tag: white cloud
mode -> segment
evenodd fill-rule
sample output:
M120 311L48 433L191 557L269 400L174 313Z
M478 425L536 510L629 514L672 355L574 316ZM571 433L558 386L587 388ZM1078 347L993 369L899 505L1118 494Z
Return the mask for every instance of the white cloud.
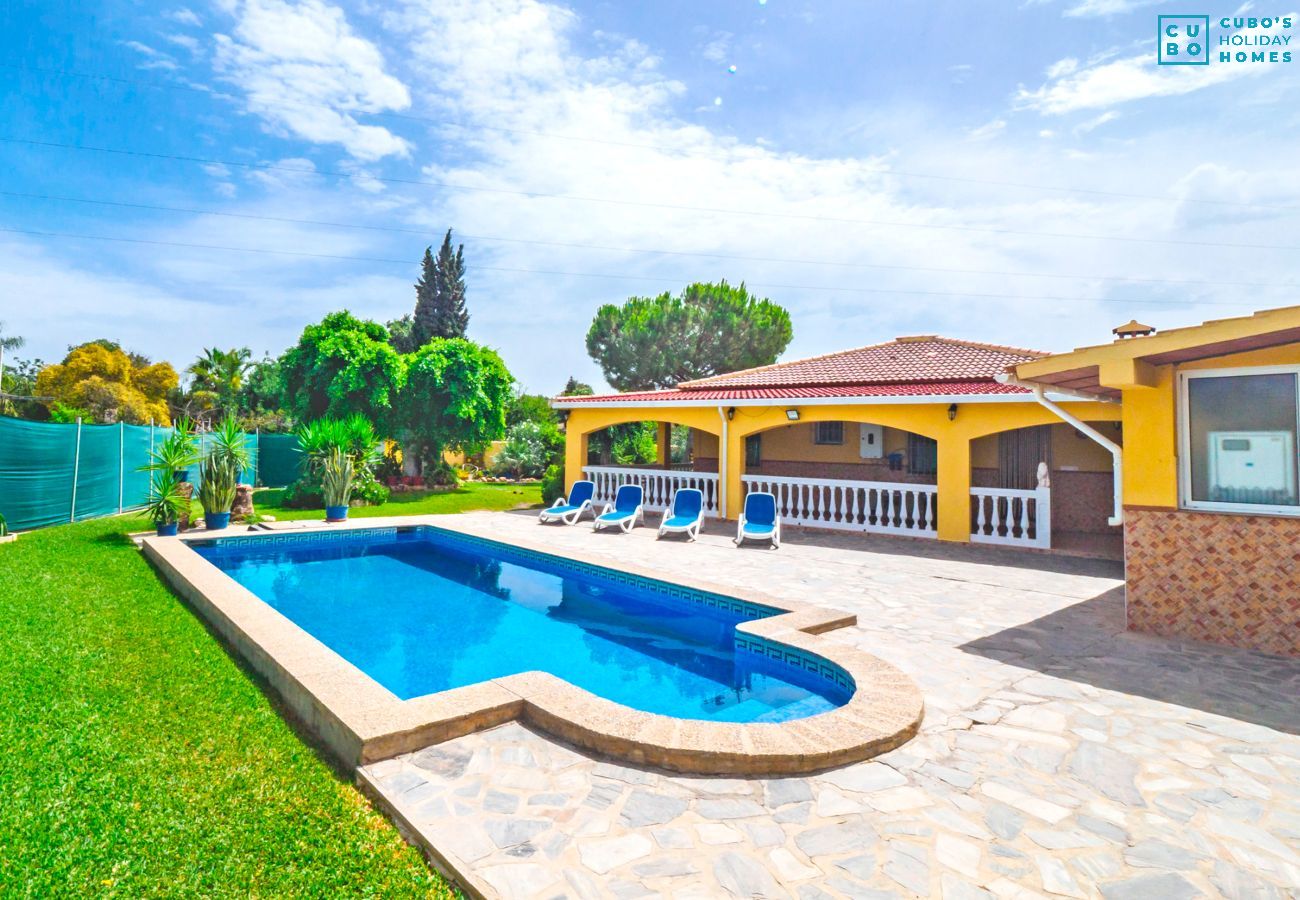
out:
M719 32L702 48L701 55L705 60L716 63L726 62L731 52L731 43L734 36L731 32Z
M1184 300L1205 292L1107 284L1087 276L1075 281L890 269L909 266L1069 273L1188 272L1185 249L1046 239L1020 232L1048 231L1148 237L1172 234L1171 203L1132 201L888 175L881 168L1128 190L1166 183L1191 147L1159 140L1124 163L1043 140L959 142L962 133L935 127L932 116L918 115L911 133L892 118L880 128L878 145L897 147L887 158L861 154L820 156L765 142L741 140L708 128L711 95L678 82L646 48L628 43L593 57L576 49L582 23L571 10L531 0L410 0L385 23L407 41L420 105L443 110L463 125L444 134L460 152L422 158L426 178L486 191L442 191L437 203L419 203L402 213L434 233L450 224L467 236L473 312L470 335L497 344L529 384L546 390L556 374L530 350L543 332L590 376L580 340L598 303L679 287L692 279L740 279L791 309L797 328L790 354L818 352L917 330L937 330L982 339L1059 347L1063 327L1104 336L1123 306L1090 302L1089 297ZM741 257L745 260L622 252L597 247L654 248ZM791 263L782 258L870 263L882 269ZM595 246L562 247L493 242L491 236ZM607 274L609 279L556 275L562 272ZM619 202L579 202L549 195L606 199ZM982 133L1002 131L997 118ZM936 231L890 223L940 226ZM980 292L1006 299L966 298ZM1002 230L996 235L961 228Z
M385 127L359 123L357 115L403 109L411 105L407 86L387 72L383 56L373 43L355 34L341 9L318 0L304 0L296 6L282 0L246 0L237 7L234 35L217 35L214 65L222 77L245 91L248 110L262 118L271 130L314 142L339 144L356 159L371 161L394 155L408 156L411 144Z
M1075 58L1069 57L1060 60L1046 68L1045 74L1048 79L1058 79L1071 74L1077 70L1079 66L1079 61Z
M201 27L203 23L200 17L190 9L186 8L180 8L164 13L165 17L180 24L192 27Z
M1081 67L1070 66L1056 75L1050 74L1047 82L1035 90L1019 89L1014 101L1019 108L1034 110L1045 115L1062 115L1082 110L1104 109L1121 104L1154 97L1183 95L1234 80L1268 74L1268 66L1226 65L1195 67L1161 67L1156 64L1151 52Z
M198 53L200 49L200 45L198 39L189 35L181 34L169 34L164 37L168 41L184 48L192 53Z
M1073 130L1076 135L1086 134L1118 118L1120 114L1112 110L1103 113L1100 115L1082 122L1075 126Z
M990 121L980 126L973 128L968 131L968 136L970 140L988 140L1004 132L1007 126L1007 120L999 118Z

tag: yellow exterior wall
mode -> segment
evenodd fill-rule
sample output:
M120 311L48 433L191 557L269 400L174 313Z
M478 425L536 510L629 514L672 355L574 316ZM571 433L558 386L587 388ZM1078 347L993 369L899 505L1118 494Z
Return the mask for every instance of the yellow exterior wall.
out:
M1124 429L1124 505L1173 509L1179 506L1177 407L1177 373L1181 371L1198 371L1242 367L1300 364L1300 342L1267 349L1233 354L1181 364L1154 367L1154 386L1121 385Z
M943 540L969 542L971 444L979 438L1009 429L1060 422L1053 414L1034 402L960 403L955 420L948 419L948 401L933 403L897 404L843 404L816 406L739 407L727 425L726 470L723 481L726 517L735 518L740 512L745 436L765 432L765 452L776 458L775 450L768 451L767 434L790 434L777 440L798 440L798 432L788 427L787 408L798 408L802 427L820 421L866 422L930 437L938 442L938 535ZM566 477L570 485L579 478L586 461L587 434L612 425L632 421L668 421L719 436L724 424L716 407L621 407L571 410L566 427ZM1117 405L1075 401L1062 406L1087 421L1116 421L1121 413ZM813 446L810 436L798 445L795 458L813 459L812 451L848 452L857 458L857 430L846 426L845 445L832 447ZM705 455L702 436L697 436L696 455Z

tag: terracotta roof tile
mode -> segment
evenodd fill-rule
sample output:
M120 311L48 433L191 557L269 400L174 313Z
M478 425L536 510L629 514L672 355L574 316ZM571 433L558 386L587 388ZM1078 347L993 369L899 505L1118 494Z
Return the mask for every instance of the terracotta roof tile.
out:
M922 397L971 395L1028 394L1027 390L989 380L969 381L917 382L898 384L801 386L716 389L666 390L599 395L560 396L554 399L565 404L674 402L693 401L725 402L747 400L791 400L845 397Z
M1046 356L1046 352L924 335L898 338L885 343L685 382L677 387L683 391L751 387L785 387L819 385L853 385L952 382L991 379L1009 366Z

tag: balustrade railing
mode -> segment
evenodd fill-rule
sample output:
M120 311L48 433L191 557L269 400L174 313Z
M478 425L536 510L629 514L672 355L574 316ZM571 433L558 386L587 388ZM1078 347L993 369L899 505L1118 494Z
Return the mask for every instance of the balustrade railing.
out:
M976 487L971 489L972 505L972 542L1044 549L1051 547L1050 488L1014 489Z
M704 511L706 516L718 518L719 480L717 473L598 465L584 467L583 471L595 485L595 505L599 506L607 502L612 502L619 486L630 483L640 485L644 493L644 507L648 510L662 510L669 507L674 492L680 488L696 488L704 493Z
M937 485L754 475L741 476L746 491L765 491L774 494L783 523L830 529L932 538L937 537Z

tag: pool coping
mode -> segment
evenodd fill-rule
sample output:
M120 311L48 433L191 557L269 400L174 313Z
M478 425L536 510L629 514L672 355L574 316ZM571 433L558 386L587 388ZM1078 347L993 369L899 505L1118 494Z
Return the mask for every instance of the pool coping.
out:
M728 723L683 719L636 710L598 696L546 672L527 672L403 701L202 557L187 544L222 537L272 537L286 531L195 533L173 537L146 536L141 543L146 557L252 670L265 678L279 697L341 763L352 769L517 719L582 748L629 762L690 774L756 776L804 774L873 757L901 745L917 733L924 711L923 697L914 682L893 664L818 634L856 624L855 614L692 578L671 578L672 583L785 611L736 625L738 632L810 653L846 670L857 688L845 706L805 718L778 723ZM302 534L427 525L502 543L499 535L462 519L430 515L375 518L292 527L292 533ZM550 557L573 560L657 581L667 580L661 574L592 552L579 557L555 547L511 537L508 545Z

